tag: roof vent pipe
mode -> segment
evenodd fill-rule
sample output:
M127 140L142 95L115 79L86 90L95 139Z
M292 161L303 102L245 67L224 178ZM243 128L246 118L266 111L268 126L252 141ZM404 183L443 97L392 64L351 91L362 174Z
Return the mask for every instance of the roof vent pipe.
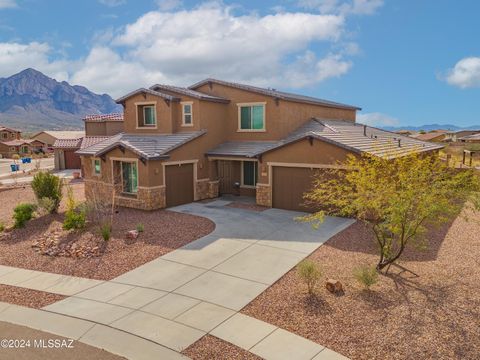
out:
M401 139L398 139L398 147L401 147Z
M367 126L365 125L363 125L363 135L366 136L367 136L366 129L367 131Z

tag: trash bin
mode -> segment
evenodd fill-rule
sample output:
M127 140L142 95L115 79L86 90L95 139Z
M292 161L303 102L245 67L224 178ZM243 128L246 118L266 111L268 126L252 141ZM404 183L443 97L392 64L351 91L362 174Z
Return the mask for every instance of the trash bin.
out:
M12 164L10 165L11 169L12 172L19 171L20 167L18 164Z
M23 164L27 163L27 158L22 158L21 160Z
M26 162L29 163L31 163L31 159L32 160L29 156L27 159L26 157Z

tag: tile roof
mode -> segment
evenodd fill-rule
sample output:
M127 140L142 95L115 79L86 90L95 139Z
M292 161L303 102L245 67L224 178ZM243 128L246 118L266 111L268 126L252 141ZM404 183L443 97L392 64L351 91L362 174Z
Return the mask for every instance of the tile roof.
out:
M88 122L95 122L116 121L124 121L124 118L123 113L112 113L110 114L98 114L86 115L83 119L83 121Z
M26 144L30 144L36 141L44 143L36 139L16 139L14 140L3 142L2 143L8 146L20 146Z
M281 99L305 103L317 104L330 107L341 108L356 110L362 110L359 107L340 103L303 95L280 91L274 89L257 87L255 86L242 84L209 78L196 83L189 87L189 88L194 90L203 85L210 83L215 83L248 91L258 93L276 98Z
M5 131L14 132L18 133L22 131L10 128L3 126L0 125L0 131Z
M82 137L85 136L85 131L60 131L47 130L36 133L31 137L34 138L43 133L47 134L57 139L77 139Z
M367 126L364 129L364 125L344 120L316 119L312 119L281 140L273 142L269 141L249 142L226 142L207 152L208 156L232 156L255 157L267 152L289 144L302 139L310 137L318 139L346 149L356 153L365 153L389 159L415 153L435 150L443 148L443 145L425 142L409 137Z
M476 134L469 135L458 138L460 140L479 140L480 142L480 133L476 133Z
M232 141L223 143L212 149L207 152L207 155L212 156L221 156L244 157L252 158L277 145L279 143L276 141Z
M421 134L417 135L415 138L422 141L429 141L436 138L440 136L445 136L447 133L447 131L443 130L436 130L438 131L427 132L429 133Z
M170 101L180 101L180 98L171 95L145 88L140 88L138 89L133 91L115 100L116 103L121 103L133 96L139 94L149 94L163 98Z
M136 135L120 133L90 146L76 151L81 155L87 155L100 156L118 147L123 147L135 153L141 157L150 160L168 158L168 153L182 145L206 133L205 129L200 131L175 133L173 134L147 135Z
M225 98L214 96L197 91L192 89L174 86L168 85L156 84L150 87L151 90L161 90L168 91L188 96L202 100L217 102L228 103L231 101Z
M80 145L80 149L83 149L91 146L96 144L109 138L108 136L87 136L82 138L82 141Z
M58 139L54 141L53 147L59 149L76 149L80 148L80 145L82 141L82 138L79 138L75 139Z

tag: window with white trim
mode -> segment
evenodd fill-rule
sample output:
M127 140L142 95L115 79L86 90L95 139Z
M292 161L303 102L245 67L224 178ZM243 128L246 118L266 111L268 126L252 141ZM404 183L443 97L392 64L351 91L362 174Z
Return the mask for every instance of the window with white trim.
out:
M193 103L189 102L191 103L182 103L182 125L185 126L192 126L193 124L193 111L192 109Z
M242 185L244 186L251 187L255 187L257 182L258 164L256 161L242 161Z
M101 160L99 159L94 159L93 161L93 165L94 175L100 175L101 173Z
M136 194L138 190L138 171L136 162L127 162L121 161L122 180L122 184L123 192L129 194Z
M261 131L265 130L265 104L255 103L257 104L239 104L239 131Z
M156 127L157 123L156 114L156 108L154 104L148 104L142 105L144 104L140 105L137 105L137 109L138 125L139 128L146 127Z

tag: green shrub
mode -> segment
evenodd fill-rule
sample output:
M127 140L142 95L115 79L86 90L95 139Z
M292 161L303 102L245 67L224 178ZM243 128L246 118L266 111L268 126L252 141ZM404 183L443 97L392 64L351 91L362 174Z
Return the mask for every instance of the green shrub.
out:
M71 187L68 187L67 192L67 210L65 214L65 218L63 224L63 228L67 230L76 229L80 229L85 227L86 217L86 207L79 208L77 203L74 197L73 191Z
M140 223L136 225L136 229L139 233L144 232L144 225L141 223Z
M46 197L44 197L38 200L38 207L43 210L43 214L47 214L52 213L55 211L56 201L53 199Z
M38 172L34 177L31 185L34 192L39 203L42 199L47 198L51 199L53 203L53 207L50 213L57 212L60 205L61 200L62 196L62 188L63 184L60 178L54 175L47 172Z
M316 285L321 276L321 271L319 267L316 263L312 261L307 259L299 263L298 268L298 273L300 277L305 283L307 286L309 294L313 294Z
M100 227L100 231L101 235L104 240L105 241L109 241L111 237L111 225L106 223Z
M5 224L4 226L3 222L0 222L0 232L3 232L5 229Z
M378 273L375 267L373 266L366 265L362 265L354 270L353 274L356 280L366 288L367 290L378 281Z
M19 228L24 227L26 222L32 219L34 211L36 210L36 206L35 204L25 203L21 203L14 208L14 211L13 218L15 222L14 225L15 228Z
M13 160L19 160L20 159L20 155L18 154L13 154L12 157Z

